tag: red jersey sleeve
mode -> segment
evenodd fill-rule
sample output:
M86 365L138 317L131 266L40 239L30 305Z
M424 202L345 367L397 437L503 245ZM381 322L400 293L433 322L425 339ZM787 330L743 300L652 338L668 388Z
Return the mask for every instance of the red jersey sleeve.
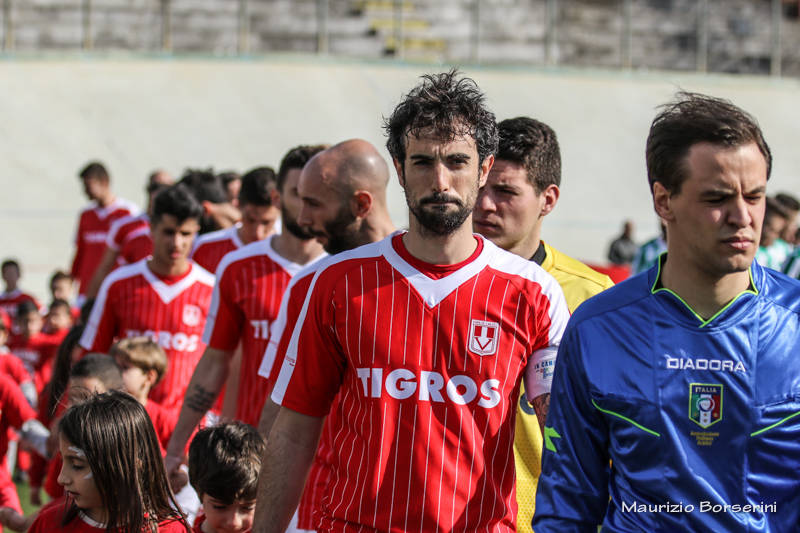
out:
M312 283L288 345L283 364L271 398L278 404L298 412L311 416L324 416L328 413L330 406L340 387L346 367L346 361L342 354L339 340L334 333L334 322L336 318L337 306L331 285L339 269L333 268L320 272Z
M234 301L236 291L232 282L233 274L227 262L223 260L217 271L217 281L214 286L211 303L203 335L203 341L209 346L215 349L232 352L237 346L241 337L245 319L244 311Z
M20 386L24 383L32 381L30 376L21 360L17 357L9 353L7 354L0 354L0 368Z
M79 342L80 346L90 352L106 353L112 344L116 333L116 316L109 304L113 301L115 289L114 279L107 276L99 291L84 331Z
M37 418L37 414L27 401L18 385L9 377L4 375L0 375L0 407L4 420L11 426L15 428L20 428L25 421Z
M71 267L70 272L71 277L76 280L80 278L81 266L84 256L83 241L82 237L84 229L85 212L82 212L79 218L78 226L76 230L75 239L75 253Z
M163 449L166 449L168 443L171 437L178 420L178 412L168 410L153 400L148 400L145 408L153 424L157 436Z

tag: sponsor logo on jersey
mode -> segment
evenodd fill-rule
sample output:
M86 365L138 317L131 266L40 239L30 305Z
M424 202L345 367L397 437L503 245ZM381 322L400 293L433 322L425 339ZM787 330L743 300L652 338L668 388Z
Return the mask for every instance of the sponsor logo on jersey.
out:
M95 231L89 232L84 233L83 237L86 242L95 243L105 243L107 238L107 232L103 231Z
M497 350L499 331L499 324L495 322L473 319L471 319L470 330L469 351L481 356L486 356L495 354Z
M181 352L194 352L198 350L200 339L199 335L194 334L188 335L182 332L155 331L149 330L144 331L132 330L126 330L126 337L148 337L152 339L165 350L171 350Z
M666 360L666 368L672 370L704 370L721 371L735 373L746 373L746 369L741 361L735 361L715 359L701 358L676 357L665 354Z
M401 368L391 370L380 368L357 368L356 373L362 383L364 396L370 398L379 398L385 394L394 399L402 400L417 395L418 401L444 403L446 397L451 402L458 405L466 405L476 400L478 406L488 409L493 408L500 404L501 396L499 388L501 382L496 379L485 380L479 385L468 375L454 375L446 379L440 372L419 370L417 374L409 369Z
M191 304L187 304L183 306L182 316L182 320L185 325L192 327L199 325L202 321L203 313L200 307Z
M689 418L701 427L706 428L721 420L722 416L723 400L723 384L705 384L691 383L689 386Z

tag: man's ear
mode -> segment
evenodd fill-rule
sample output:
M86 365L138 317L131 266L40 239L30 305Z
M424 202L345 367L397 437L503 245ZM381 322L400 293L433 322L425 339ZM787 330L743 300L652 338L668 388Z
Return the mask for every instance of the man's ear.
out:
M482 161L480 166L479 181L479 187L483 187L486 183L488 176L489 172L494 164L495 158L493 154L490 154Z
M542 208L540 214L541 218L552 212L556 205L560 196L560 190L558 186L554 184L549 184L541 194L543 201Z
M399 183L401 187L405 188L405 181L403 167L403 163L394 157L392 160L398 177Z
M277 189L272 189L270 192L270 196L271 204L275 207L279 208L279 210L281 205L280 200L280 194Z
M371 210L374 200L372 195L368 191L360 190L354 193L350 200L352 213L358 218L364 219Z
M672 194L659 182L654 182L652 188L653 205L658 216L666 223L674 220L674 214L672 210L671 202Z

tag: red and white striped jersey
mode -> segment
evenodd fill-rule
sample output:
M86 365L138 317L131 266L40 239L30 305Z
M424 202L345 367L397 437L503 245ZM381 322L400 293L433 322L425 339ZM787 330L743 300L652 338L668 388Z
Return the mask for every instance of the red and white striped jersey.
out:
M107 276L100 289L85 330L80 340L80 346L89 351L106 353L115 340L128 337L145 336L151 337L167 352L168 368L162 379L151 391L149 397L167 409L180 409L185 391L195 368L205 348L201 338L208 312L214 280L210 273L190 262L190 267L184 275L171 278L161 278L151 271L145 259L134 264L121 267Z
M242 356L236 414L237 419L256 427L268 390L268 382L258 375L258 369L269 339L270 325L276 319L284 291L291 277L301 270L304 266L285 259L272 248L272 237L249 244L227 254L218 265L214 290L208 319L204 332L203 341L210 347L232 353L241 339L242 345Z
M231 227L201 235L196 238L190 257L199 265L210 272L215 273L221 260L227 253L240 248L244 245L238 234L241 224L236 224Z
M79 295L84 294L93 275L101 260L105 250L108 232L112 223L116 220L125 216L139 213L138 207L125 199L117 199L107 207L99 207L95 201L91 203L81 211L75 239L76 250L71 269L71 276L79 282Z
M151 255L153 250L153 245L150 230L149 217L145 214L131 215L118 219L111 225L106 242L108 248L118 253L117 266L134 263Z
M546 392L558 345L569 315L559 284L538 265L504 251L477 235L477 252L458 265L428 265L408 254L399 235L337 255L324 262L313 280L290 341L272 396L275 403L310 416L328 416L335 450L330 456L331 472L319 526L323 531L355 531L363 526L379 530L468 531L515 531L514 461L512 451L515 409L522 376L536 395ZM328 415L337 392L340 397Z
M0 307L12 320L16 317L17 311L17 306L24 301L30 301L34 303L36 307L41 309L41 305L39 303L33 296L23 292L19 288L12 291L5 291L0 294ZM16 325L12 324L12 329L16 329Z
M311 283L322 261L305 268L292 278L284 293L278 317L271 326L270 339L258 373L271 383L275 382L282 366L287 348ZM326 420L297 510L297 529L317 531L321 512L321 503L325 495L330 474L330 455L333 451L333 434L331 430L332 425Z

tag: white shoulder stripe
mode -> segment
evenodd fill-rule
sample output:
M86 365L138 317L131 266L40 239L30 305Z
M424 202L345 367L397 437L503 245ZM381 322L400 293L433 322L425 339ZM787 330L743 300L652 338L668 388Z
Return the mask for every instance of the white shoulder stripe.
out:
M384 242L391 239L391 236L383 241L367 244L349 251L327 257L317 262L318 268L311 283L291 338L281 370L272 393L272 398L274 402L280 405L284 396L295 367L297 356L297 347L300 331L307 315L310 298L313 293L316 283L322 272L334 265L348 260L375 257L381 257Z
M88 320L84 331L79 341L79 345L87 350L91 349L97 335L99 326L106 308L108 292L112 284L122 280L134 277L143 274L143 269L147 271L146 260L142 260L135 263L118 268L106 276L100 288Z

